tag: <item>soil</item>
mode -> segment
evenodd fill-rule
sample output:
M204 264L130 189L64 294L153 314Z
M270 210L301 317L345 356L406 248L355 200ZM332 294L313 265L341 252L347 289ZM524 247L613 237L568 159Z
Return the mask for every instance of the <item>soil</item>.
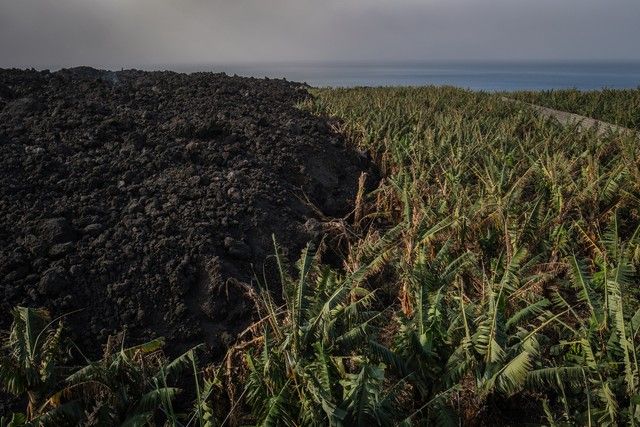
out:
M252 286L265 270L269 285L277 287L269 257L273 253L272 234L294 259L305 244L321 237L323 216L338 217L350 213L360 173L370 167L366 158L347 147L326 121L296 107L297 103L310 96L303 85L282 80L232 77L223 74L126 71L112 72L82 67L55 72L27 70L0 70L0 279L1 311L0 328L9 327L9 309L16 305L48 307L54 315L72 312L66 322L78 346L96 353L109 335L126 329L128 344L159 336L167 337L172 352L206 341L212 352L220 354L252 317L252 304L244 295L242 283Z

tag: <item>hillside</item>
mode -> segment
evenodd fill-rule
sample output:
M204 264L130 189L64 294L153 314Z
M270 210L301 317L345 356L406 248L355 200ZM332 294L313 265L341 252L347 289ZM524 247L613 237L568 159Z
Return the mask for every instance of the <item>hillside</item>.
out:
M7 314L14 305L49 307L54 315L78 311L69 320L76 342L94 354L107 337L126 328L129 343L164 335L178 352L205 340L214 354L222 353L235 334L251 321L252 311L243 286L255 282L255 277L273 277L273 265L264 262L272 252L272 234L296 255L308 241L317 239L322 228L319 212L328 217L347 215L354 198L360 173L367 168L367 160L345 146L341 136L332 132L324 121L294 106L309 96L301 85L280 80L259 80L207 73L186 74L136 71L108 72L87 68L49 72L0 70L0 277L2 293L1 311ZM5 329L11 319L2 315L1 324Z
M59 337L74 318L50 322L51 315L22 308L13 312L13 327L4 360L11 360L16 372L0 371L0 379L14 379L57 362L68 370L50 385L43 380L30 386L44 396L65 396L60 400L30 399L44 408L34 418L70 425L99 417L111 424L142 420L141 424L192 425L360 426L459 425L616 425L640 423L640 337L640 146L635 135L585 129L579 132L520 103L504 101L502 95L444 87L327 89L299 89L283 82L251 81L258 88L284 87L279 105L286 113L269 128L287 142L292 129L275 124L292 121L316 124L303 130L282 149L306 166L293 185L285 172L264 191L282 187L291 194L301 187L319 210L293 196L266 212L257 227L245 215L218 236L241 231L265 236L251 256L265 255L273 269L266 287L253 282L246 286L245 330L228 340L227 351L211 364L200 346L173 360L160 339L115 353L113 342L124 347L122 336L111 340L103 357L83 367L70 366L63 357L53 357L71 347ZM325 244L285 226L285 237L266 242L275 225L284 220L310 227L324 223ZM630 102L619 93L595 92L588 96L619 99L609 108L608 117L623 117ZM32 330L46 338L35 351L37 363L12 350L25 347ZM258 90L246 103L257 108L239 107L237 95L225 107L253 118L261 102ZM258 258L241 259L239 251L215 252L224 262L241 267ZM258 151L274 164L253 163L246 171L278 169L278 156L271 152ZM15 248L28 221L3 232ZM183 81L216 80L247 82L208 75L170 77ZM245 134L246 152L251 152L262 133ZM188 139L203 144L200 131L190 131ZM179 317L173 322L189 329L196 324ZM48 304L46 295L38 295L28 304ZM212 296L202 292L195 300L207 304ZM180 98L181 89L173 89L166 99ZM324 182L318 194L310 190L316 181ZM158 187L158 198L170 193L171 188ZM326 165L323 175L308 163ZM109 399L103 389L127 399ZM144 81L153 76L133 73ZM175 216L176 225L189 215ZM369 156L377 171L366 165ZM587 113L576 104L572 111Z

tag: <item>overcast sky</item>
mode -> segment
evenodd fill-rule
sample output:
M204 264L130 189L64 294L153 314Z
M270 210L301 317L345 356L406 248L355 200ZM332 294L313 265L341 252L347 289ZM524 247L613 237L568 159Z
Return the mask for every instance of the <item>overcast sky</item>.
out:
M54 68L62 66L90 65L114 68L160 64L214 64L218 63L300 61L388 61L405 60L428 61L465 60L558 60L640 60L640 0L306 0L0 0L0 67L27 66Z

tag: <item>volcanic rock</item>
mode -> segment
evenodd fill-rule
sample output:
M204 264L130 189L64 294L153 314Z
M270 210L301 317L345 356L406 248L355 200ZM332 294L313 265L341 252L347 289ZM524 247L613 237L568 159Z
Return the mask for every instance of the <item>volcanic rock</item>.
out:
M360 172L369 167L325 121L295 106L310 96L302 85L281 80L229 77L223 74L126 71L111 72L85 67L54 72L0 70L0 296L0 313L7 313L15 305L45 306L54 316L80 309L65 320L75 340L99 355L101 339L126 327L129 344L164 335L176 352L203 341L215 344L221 335L233 336L251 321L253 303L245 298L244 286L253 286L254 269L266 272L269 287L280 289L273 260L273 236L295 258L306 243L319 237L317 209L328 215L344 216L351 210ZM0 329L8 328L9 315L0 316Z

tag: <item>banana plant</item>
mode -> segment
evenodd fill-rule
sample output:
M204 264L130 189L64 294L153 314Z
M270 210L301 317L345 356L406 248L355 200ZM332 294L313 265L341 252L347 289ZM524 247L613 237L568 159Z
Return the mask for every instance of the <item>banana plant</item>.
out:
M63 323L61 317L52 320L48 310L23 307L17 307L12 310L13 323L8 335L3 341L0 359L0 380L3 390L15 396L27 395L26 421L32 420L38 413L47 394L59 379L60 371L59 363L62 359L64 351L61 340L63 328Z

